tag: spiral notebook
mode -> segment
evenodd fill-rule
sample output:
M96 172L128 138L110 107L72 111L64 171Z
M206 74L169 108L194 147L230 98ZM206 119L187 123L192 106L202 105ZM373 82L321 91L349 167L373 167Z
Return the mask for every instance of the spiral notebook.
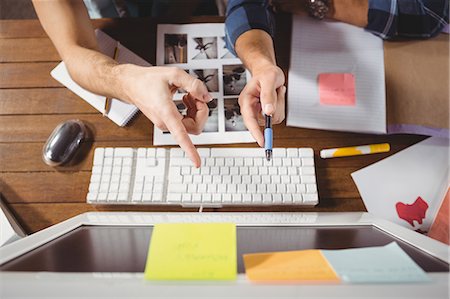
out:
M69 89L102 113L105 106L106 97L104 96L98 95L86 90L73 81L69 74L64 62L61 62L56 68L51 71L51 76ZM101 52L110 57L113 57L115 48L118 47L117 61L120 63L130 63L142 66L152 66L149 63L128 49L102 31L97 29L95 32L100 50ZM126 103L117 99L112 99L111 102L109 111L106 116L119 126L125 126L135 115L139 111L137 107L131 104Z

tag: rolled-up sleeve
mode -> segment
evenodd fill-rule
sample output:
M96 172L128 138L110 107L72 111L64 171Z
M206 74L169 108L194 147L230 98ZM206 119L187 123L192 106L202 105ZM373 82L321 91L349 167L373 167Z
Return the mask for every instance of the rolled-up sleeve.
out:
M385 39L393 39L398 37L427 38L435 36L448 24L449 18L449 0L369 0L368 23L365 29Z
M225 25L226 43L229 50L236 54L234 49L236 41L240 35L251 29L259 29L265 31L273 37L274 35L274 19L273 12L267 0L228 0L227 15Z

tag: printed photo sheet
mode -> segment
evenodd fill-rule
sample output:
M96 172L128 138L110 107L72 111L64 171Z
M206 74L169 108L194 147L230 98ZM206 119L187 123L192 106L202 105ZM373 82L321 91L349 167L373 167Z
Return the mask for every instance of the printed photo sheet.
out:
M189 135L194 144L214 144L247 143L255 141L245 127L238 102L238 96L250 78L250 74L244 67L241 61L237 58L226 48L224 24L213 23L211 24L200 24L178 25L164 24L158 25L157 40L157 65L178 67L204 82L213 99L208 105L209 111L209 116L203 131L200 135ZM154 145L172 145L177 144L169 132L163 132L155 126L154 131ZM181 89L176 91L173 100L180 113L185 116L188 110L181 99L186 92Z

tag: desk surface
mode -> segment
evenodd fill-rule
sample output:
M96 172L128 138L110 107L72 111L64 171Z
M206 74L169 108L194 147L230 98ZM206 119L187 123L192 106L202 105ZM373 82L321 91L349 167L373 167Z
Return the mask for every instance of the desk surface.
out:
M93 206L85 203L92 165L93 148L107 146L152 147L153 125L141 113L126 128L120 128L82 100L58 83L50 75L50 71L60 62L60 57L37 20L10 20L0 22L0 193L27 232L32 233L81 213L89 211L196 211L179 207ZM289 207L233 208L207 209L225 211L366 211L350 173L395 153L425 138L424 136L405 135L383 136L325 131L287 127L283 123L274 129L274 147L312 147L315 152L320 204L314 208ZM52 168L42 162L41 155L43 144L59 122L75 118L83 120L93 129L93 140L84 158L78 164L67 167ZM105 19L93 21L94 27L101 28L151 63L155 65L156 20L144 19ZM392 148L391 153L347 158L322 160L317 156L320 149L325 148L376 143L389 142ZM276 40L278 61L286 73L289 63L290 18L285 18L276 29L280 32ZM220 18L198 17L187 22L224 21ZM246 147L255 145L241 144L232 146Z

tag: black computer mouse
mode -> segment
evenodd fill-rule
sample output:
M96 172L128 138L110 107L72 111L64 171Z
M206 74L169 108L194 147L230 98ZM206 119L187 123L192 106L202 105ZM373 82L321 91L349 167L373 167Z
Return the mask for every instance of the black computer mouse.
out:
M79 120L68 120L58 125L49 137L43 148L43 159L45 163L51 166L59 166L68 163L75 155L80 148L83 142L87 139L88 131L84 123Z

